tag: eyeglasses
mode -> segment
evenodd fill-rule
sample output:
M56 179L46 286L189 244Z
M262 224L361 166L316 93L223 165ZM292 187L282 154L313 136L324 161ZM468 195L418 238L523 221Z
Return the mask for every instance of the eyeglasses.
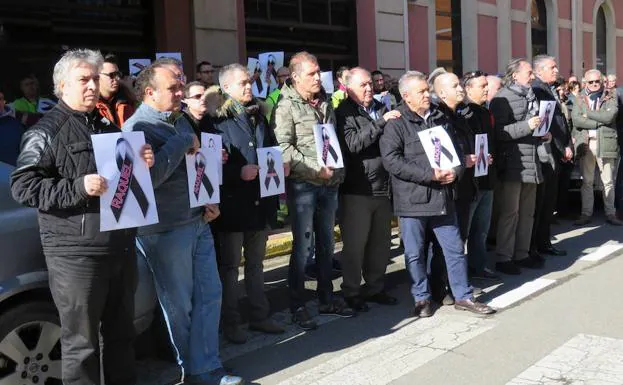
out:
M116 72L104 73L102 71L101 75L104 75L110 78L111 79L120 79L123 77L123 73L120 71L114 71Z
M586 83L589 84L601 84L601 80L587 80Z

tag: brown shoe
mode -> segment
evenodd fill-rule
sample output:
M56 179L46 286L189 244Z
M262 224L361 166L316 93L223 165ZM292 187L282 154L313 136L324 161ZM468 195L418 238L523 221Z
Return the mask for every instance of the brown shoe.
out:
M425 318L433 316L433 312L430 300L423 300L421 301L417 301L415 304L414 310L414 314L416 317Z
M615 226L623 226L623 221L620 220L613 214L607 216L606 221L608 223Z
M455 309L460 310L464 310L472 312L477 314L486 315L492 314L496 312L495 310L487 305L471 299L465 300L456 300L454 305Z
M591 221L591 217L586 215L581 215L574 223L574 225L579 226L583 226L589 224Z

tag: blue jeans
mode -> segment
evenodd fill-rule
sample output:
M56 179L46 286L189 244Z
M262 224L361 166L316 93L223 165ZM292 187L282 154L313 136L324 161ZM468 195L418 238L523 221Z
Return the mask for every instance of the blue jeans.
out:
M334 252L334 232L335 218L338 201L338 186L318 186L305 182L289 181L287 187L287 198L288 210L291 216L293 241L292 252L289 265L288 278L290 293L290 309L294 311L305 304L304 287L305 280L304 271L307 259L314 248L318 273L317 279L318 283L317 289L318 299L321 304L331 303L333 294L332 273L332 260ZM315 240L315 246L311 245Z
M399 217L405 252L405 263L412 280L411 293L415 301L430 300L431 294L426 271L427 266L426 231L430 228L434 233L442 249L446 263L449 283L453 296L458 300L472 299L472 287L468 284L467 273L467 264L466 257L463 251L464 245L461 239L456 217L453 213L452 215L421 217Z
M493 190L480 190L477 195L475 201L471 204L470 208L468 228L467 251L468 255L468 265L470 270L476 273L481 273L486 266L487 258L486 240L489 230L493 206Z
M157 292L172 343L175 349L178 364L182 366L184 375L199 376L222 367L219 355L219 338L218 333L220 314L222 289L217 266L213 237L209 226L200 218L195 221L167 232L139 236L139 244L143 249L148 263L153 273Z

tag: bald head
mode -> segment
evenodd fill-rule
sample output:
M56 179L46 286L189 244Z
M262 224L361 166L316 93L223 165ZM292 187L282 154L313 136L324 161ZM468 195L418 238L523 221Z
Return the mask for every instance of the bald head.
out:
M443 73L436 77L433 83L434 90L438 97L449 107L454 110L460 102L462 102L464 98L464 91L460 84L459 78L454 73Z

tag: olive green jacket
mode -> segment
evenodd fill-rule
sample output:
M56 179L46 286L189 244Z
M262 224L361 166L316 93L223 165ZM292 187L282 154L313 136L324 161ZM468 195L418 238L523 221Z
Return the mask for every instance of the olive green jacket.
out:
M574 127L574 131L573 135L575 139L576 153L579 157L586 153L588 146L589 134L589 130L597 129L597 154L594 154L599 158L618 158L619 154L619 149L617 140L616 119L618 111L618 105L616 94L612 94L604 91L597 110L590 110L588 98L584 93L577 96L572 113L572 119Z
M330 102L323 98L318 111L305 101L291 85L285 84L282 88L280 98L273 112L271 119L271 126L275 133L278 142L283 152L283 162L290 162L290 179L320 185L328 185L335 186L340 184L344 178L344 169L335 169L332 178L328 180L322 179L318 176L321 169L321 164L317 156L313 129L314 125L319 123L323 124L330 123L336 128L336 122L334 112Z

